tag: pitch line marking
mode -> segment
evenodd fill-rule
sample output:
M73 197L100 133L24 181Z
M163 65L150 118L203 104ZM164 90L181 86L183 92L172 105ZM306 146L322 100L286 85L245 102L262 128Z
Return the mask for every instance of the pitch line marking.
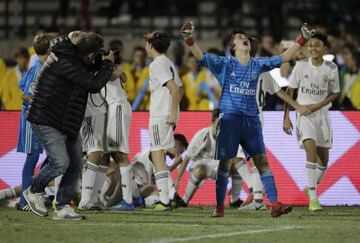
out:
M161 239L152 241L150 242L156 243L154 242L161 243L165 243L180 242L196 240L209 239L213 239L217 238L235 236L247 234L251 234L264 233L278 231L284 231L303 228L305 227L293 226L282 226L280 227L276 227L264 229L255 230L251 230L238 232L226 233L216 234L197 236L193 237L177 238L172 238Z

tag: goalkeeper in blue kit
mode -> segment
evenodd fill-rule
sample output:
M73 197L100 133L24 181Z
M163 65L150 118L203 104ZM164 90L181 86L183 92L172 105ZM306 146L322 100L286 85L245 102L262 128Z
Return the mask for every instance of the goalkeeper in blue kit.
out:
M279 202L274 177L270 168L266 157L261 125L258 114L259 113L256 101L256 91L259 74L279 67L284 62L288 62L315 32L311 27L306 24L301 27L302 35L297 40L297 42L283 53L277 56L254 58L250 56L251 46L249 38L246 33L240 30L234 30L228 45L231 55L227 57L204 53L195 42L192 34L194 30L194 25L190 22L183 25L180 30L188 47L200 64L208 68L215 76L222 86L222 90L219 107L221 112L217 129L215 160L220 160L216 182L216 207L213 213L213 217L224 217L224 202L226 194L229 172L232 158L236 157L239 144L241 145L248 157L253 159L259 171L262 183L265 189L265 192L270 202L270 215L277 218L283 214L291 213L292 207ZM307 115L310 111L304 106L295 107L300 114Z

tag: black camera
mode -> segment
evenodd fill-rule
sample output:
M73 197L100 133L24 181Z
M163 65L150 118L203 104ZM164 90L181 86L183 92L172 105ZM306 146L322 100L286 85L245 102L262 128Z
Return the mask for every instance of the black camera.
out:
M91 70L94 71L99 71L101 68L103 62L102 57L107 55L111 52L102 49L96 56L94 62L90 67ZM114 58L114 64L118 65L121 64L122 60L121 61L120 50L119 52L118 50L113 52Z

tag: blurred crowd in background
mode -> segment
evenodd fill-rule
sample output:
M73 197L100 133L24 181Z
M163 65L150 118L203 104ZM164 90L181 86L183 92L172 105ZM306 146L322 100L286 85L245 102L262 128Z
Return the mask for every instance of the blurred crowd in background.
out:
M326 34L330 44L327 56L339 66L341 94L333 105L332 109L339 110L360 110L360 34L358 27L360 23L359 7L360 2L354 1L282 1L278 0L270 1L241 1L225 0L216 2L216 12L213 14L219 35L215 36L220 44L207 49L206 51L220 55L227 55L226 44L227 33L234 27L244 27L236 23L241 22L241 16L237 15L237 10L244 11L255 20L255 27L249 31L247 26L244 29L257 39L255 56L269 56L278 54L284 51L288 44L288 40L285 9L287 14L296 15L301 22L307 21L315 25L317 30ZM195 59L186 50L179 36L175 34L179 28L165 27L174 38L168 54L177 67L185 88L185 95L181 103L181 110L211 110L217 107L221 91L221 87L213 75L205 68L198 65ZM130 39L120 36L109 40L105 49L119 50L121 54L121 65L128 78L125 88L133 110L148 110L150 93L148 82L149 71L148 66L150 62L143 45L132 47L131 55L124 55ZM155 16L181 13L182 15L193 16L201 13L200 5L188 0L178 1L145 0L129 1L111 1L96 10L96 14L106 16L108 25L114 24L117 17L122 14L125 8L131 15L131 25L140 26L139 17L150 13ZM18 87L19 80L23 77L31 64L34 51L32 47L24 46L13 50L13 58L5 58L0 55L0 104L1 110L21 110L22 104L22 93ZM80 15L79 26L66 26L66 19L70 12L70 0L59 0L59 10L53 18L52 24L46 27L41 24L37 25L33 35L43 32L56 32L60 35L65 34L70 30L79 29L98 30L101 34L101 30L92 26L92 12L88 12L94 2L90 0L81 0L78 11ZM283 110L283 103L275 96L267 95L264 110ZM297 54L296 59L291 62L281 74L284 78L288 78L296 61L307 56L306 47ZM207 39L200 33L197 37L201 43L206 43ZM206 26L198 21L200 30L206 30ZM158 6L169 6L165 9ZM245 11L244 5L250 8ZM149 27L148 31L154 30Z

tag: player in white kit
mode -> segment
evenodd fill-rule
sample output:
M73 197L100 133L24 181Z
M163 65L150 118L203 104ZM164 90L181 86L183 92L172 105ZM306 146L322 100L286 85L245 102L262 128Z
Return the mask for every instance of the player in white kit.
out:
M155 178L159 193L160 199L155 208L161 208L164 210L171 210L168 188L168 180L170 172L165 162L165 151L174 147L175 143L173 133L175 127L179 117L179 105L183 92L182 83L174 65L165 54L170 45L170 37L164 32L156 31L145 36L147 54L154 59L150 65L149 72L149 83L151 92L150 101L149 133L150 137L150 146L152 161L155 168Z
M297 62L291 75L287 92L292 97L294 89L298 90L297 102L302 105L306 105L312 113L306 116L297 114L296 129L297 140L301 148L305 149L307 161L305 165L306 169L308 184L307 190L310 199L309 208L310 211L320 211L322 208L317 197L317 186L320 182L326 170L329 157L329 150L332 146L333 141L331 124L328 115L328 110L331 106L331 102L339 95L339 77L338 68L335 63L322 59L328 45L327 37L320 33L316 33L310 40L308 44L308 49L310 58ZM289 115L289 107L285 106L284 126L283 127L285 133L291 135L292 125Z

